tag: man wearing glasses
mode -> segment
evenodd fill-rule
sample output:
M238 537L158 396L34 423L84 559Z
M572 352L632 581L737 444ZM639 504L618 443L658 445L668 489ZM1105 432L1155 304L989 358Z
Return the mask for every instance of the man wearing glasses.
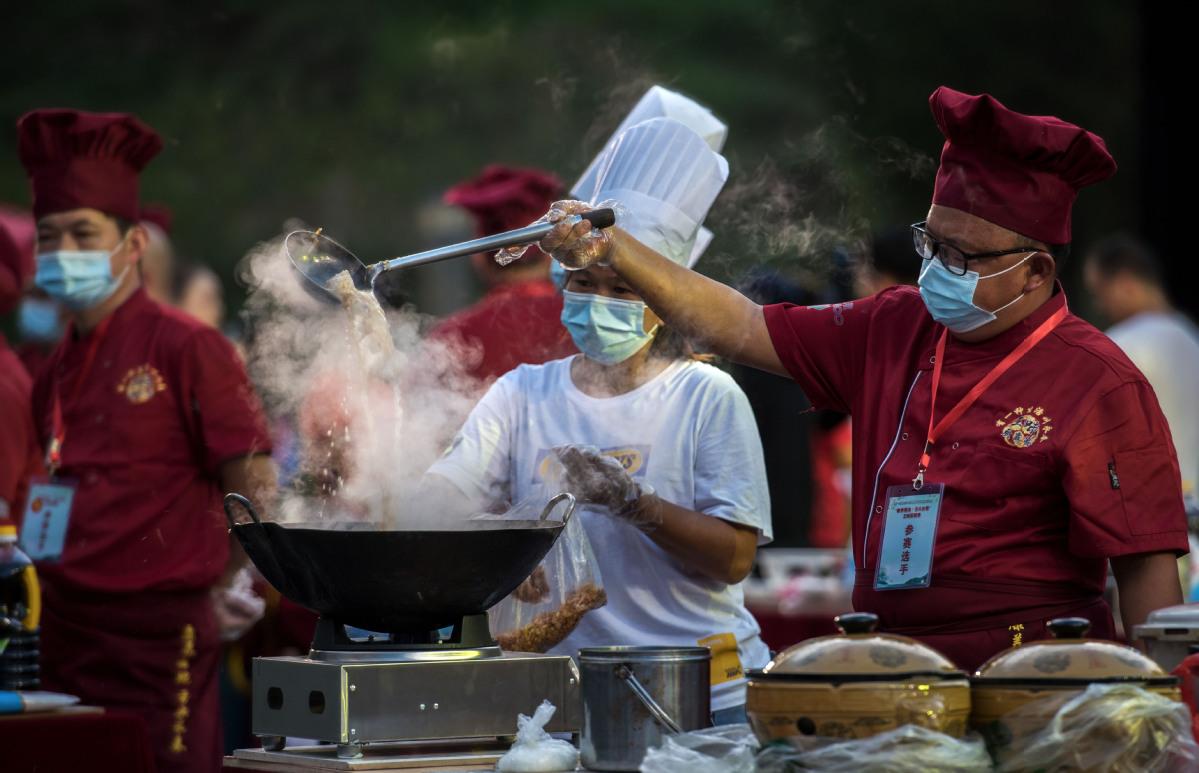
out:
M815 406L854 414L853 504L854 607L879 614L884 630L916 636L970 670L1003 649L1044 637L1051 618L1073 616L1090 619L1092 637L1116 636L1110 609L1102 597L1109 559L1118 584L1124 629L1142 622L1151 610L1182 602L1175 558L1188 550L1176 454L1157 400L1143 376L1104 334L1070 313L1057 275L1070 243L1070 212L1079 189L1110 177L1117 168L1100 137L1056 118L1018 114L987 95L972 96L942 86L929 97L934 118L946 138L927 220L911 227L920 268L919 289L899 286L861 300L824 307L759 306L725 286L675 265L616 229L592 233L589 223L570 217L542 241L541 247L568 266L604 259L672 326L731 360L796 379Z

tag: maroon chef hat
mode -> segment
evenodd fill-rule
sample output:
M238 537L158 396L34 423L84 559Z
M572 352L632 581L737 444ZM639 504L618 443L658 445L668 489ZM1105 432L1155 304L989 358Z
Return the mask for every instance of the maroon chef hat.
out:
M162 232L168 236L171 234L171 230L173 223L173 213L171 209L164 204L158 203L150 203L143 206L141 209L139 221L151 223L158 227Z
M1116 166L1101 137L1053 116L1032 116L1011 111L988 94L968 95L941 85L930 97L930 109L945 138L932 203L960 210L1047 244L1065 244L1071 242L1071 209L1080 188L1102 181L1115 174Z
M6 314L17 304L27 284L35 273L35 260L34 256L36 232L32 218L26 213L0 206L0 314Z
M138 222L140 214L138 177L143 168L164 146L156 132L132 115L119 113L94 113L65 109L41 109L25 114L17 122L19 157L27 172L32 188L34 217L39 219L45 215L83 207L93 208L131 222Z
M475 217L479 235L484 236L529 225L546 213L550 205L564 193L563 185L555 175L541 170L513 168L501 165L489 165L475 178L459 183L448 190L442 198L445 203L463 207Z

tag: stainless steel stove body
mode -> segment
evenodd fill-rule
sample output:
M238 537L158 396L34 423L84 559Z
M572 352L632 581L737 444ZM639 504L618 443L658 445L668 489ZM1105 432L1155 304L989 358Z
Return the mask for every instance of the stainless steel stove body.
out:
M366 744L402 741L431 741L458 738L495 738L515 735L517 714L531 715L544 699L558 707L546 731L575 734L581 730L581 702L578 670L571 657L520 653L501 653L497 646L430 652L397 650L371 653L314 651L309 658L289 657L256 658L253 662L252 733L261 737L267 749L282 749L286 735L337 744L340 757L355 757Z

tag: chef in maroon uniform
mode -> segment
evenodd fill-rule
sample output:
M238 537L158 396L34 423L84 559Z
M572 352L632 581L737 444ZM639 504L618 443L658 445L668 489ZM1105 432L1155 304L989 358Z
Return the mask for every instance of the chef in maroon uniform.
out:
M4 335L0 331L0 526L13 526L24 503L31 477L41 469L40 455L30 409L32 380L15 352L10 348ZM0 220L0 317L16 308L33 272L32 244L11 229L5 217Z
M564 357L577 351L560 320L564 300L549 278L549 258L533 247L521 261L504 266L497 265L489 253L471 256L476 273L491 287L478 303L445 319L431 332L434 339L460 341L478 357L467 371L479 380L490 381L523 363L536 364ZM458 184L446 192L444 202L465 208L475 219L479 237L521 227L538 218L564 190L556 177L542 170L490 165L477 177Z
M30 179L37 230L37 285L69 311L68 331L33 386L34 421L46 452L46 475L32 484L21 530L21 545L37 562L45 597L42 637L44 687L78 695L87 703L139 713L145 717L160 772L219 770L221 750L216 675L219 637L232 612L224 588L237 569L220 506L223 491L249 491L260 496L275 485L269 443L257 400L238 357L220 333L149 299L141 286L138 263L148 244L145 229L139 224L138 176L163 145L157 133L131 115L38 109L18 120L19 155Z
M856 564L855 608L879 614L885 630L917 636L966 668L973 668L1000 650L1043 637L1048 619L1069 615L1089 618L1095 636L1113 637L1112 613L1101 596L1109 559L1119 587L1123 623L1129 629L1157 608L1182 602L1175 558L1188 549L1176 454L1158 402L1143 376L1105 335L1072 314L1056 275L1070 240L1070 214L1078 189L1111 177L1116 167L1100 137L1059 119L1015 113L988 95L971 96L942 86L929 98L934 118L946 138L927 220L912 226L920 288L897 287L867 298L825 307L758 306L727 287L681 268L615 229L595 235L586 221L566 220L542 241L542 248L572 266L605 258L670 326L737 361L795 378L816 407L853 413L853 545Z

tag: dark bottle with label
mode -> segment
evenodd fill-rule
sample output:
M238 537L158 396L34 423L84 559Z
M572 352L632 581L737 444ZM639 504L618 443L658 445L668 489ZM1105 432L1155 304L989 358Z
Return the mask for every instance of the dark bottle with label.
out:
M41 608L39 587L32 560L18 548L15 526L0 523L0 690L36 690L40 687L39 668L39 641L38 628Z

